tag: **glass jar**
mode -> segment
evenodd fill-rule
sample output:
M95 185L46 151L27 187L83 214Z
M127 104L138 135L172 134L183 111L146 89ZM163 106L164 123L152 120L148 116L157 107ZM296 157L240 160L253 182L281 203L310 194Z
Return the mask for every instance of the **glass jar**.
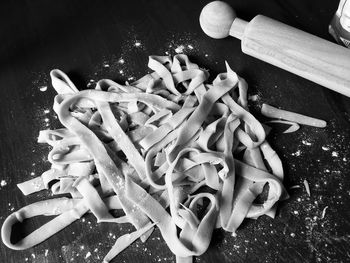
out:
M335 39L338 43L344 45L349 48L350 48L350 0L340 0L340 2L337 10L329 26L329 32Z

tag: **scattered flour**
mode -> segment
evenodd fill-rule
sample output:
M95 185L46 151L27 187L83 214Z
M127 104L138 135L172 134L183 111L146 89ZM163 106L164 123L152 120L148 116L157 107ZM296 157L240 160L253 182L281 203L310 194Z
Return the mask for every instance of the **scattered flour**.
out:
M0 185L2 187L6 186L7 184L8 183L4 180L1 180Z
M140 41L136 40L134 44L135 47L141 47L142 45L142 43Z
M87 252L86 256L85 254L85 259L89 258L91 256L91 252Z
M49 87L45 86L40 86L39 89L42 93L43 92L47 91L47 88Z
M184 53L184 51L185 47L182 45L179 46L175 48L175 52L179 54L180 53Z
M301 150L298 150L290 155L294 156L298 156L297 157L301 155Z
M332 151L332 157L339 157L339 153L335 151Z
M309 142L305 140L302 140L302 144L309 146L313 145Z
M257 94L253 94L255 95L250 95L248 96L248 100L256 102L254 101L258 101L259 97L259 95Z
M322 146L322 150L327 151L331 150L330 149L330 148L326 146Z
M105 61L106 62L103 62L102 66L105 68L109 68L110 67L109 63Z

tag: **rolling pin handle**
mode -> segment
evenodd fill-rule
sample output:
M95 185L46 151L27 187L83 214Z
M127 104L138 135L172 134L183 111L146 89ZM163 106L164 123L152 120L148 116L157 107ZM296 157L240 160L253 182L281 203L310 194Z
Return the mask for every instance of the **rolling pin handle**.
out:
M236 13L229 4L222 1L215 1L208 4L203 8L199 18L200 25L205 33L209 36L216 39L224 38L230 35L241 40L241 44L242 52L249 55L283 69L335 91L344 95L350 97L350 50L341 46L287 25L267 17L260 15L253 18L249 23L237 17Z
M243 36L244 36L244 32L248 23L248 22L239 18L235 18L235 19L232 23L229 33L229 35L230 35L241 40L242 40Z

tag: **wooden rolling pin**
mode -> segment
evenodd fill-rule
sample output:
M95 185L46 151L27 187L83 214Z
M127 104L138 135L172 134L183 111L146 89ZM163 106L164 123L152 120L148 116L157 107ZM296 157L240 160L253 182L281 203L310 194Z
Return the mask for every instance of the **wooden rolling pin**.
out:
M249 23L236 17L236 13L227 3L219 1L214 1L205 6L202 11L200 17L200 24L204 32L211 37L219 39L231 35L241 40L242 51L247 54L305 78L330 89L350 97L350 49L341 46L297 29L267 17L260 15L256 16Z

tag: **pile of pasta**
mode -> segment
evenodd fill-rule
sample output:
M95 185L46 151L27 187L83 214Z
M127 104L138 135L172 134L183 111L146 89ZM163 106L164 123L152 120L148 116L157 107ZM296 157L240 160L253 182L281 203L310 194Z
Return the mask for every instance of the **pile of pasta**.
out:
M150 56L148 66L153 72L130 84L122 85L108 79L98 81L95 89L78 90L66 74L59 70L51 70L52 85L57 92L53 107L64 128L41 131L37 141L53 146L48 156L52 168L40 176L18 185L25 195L49 188L53 194L68 194L69 196L40 201L22 208L8 216L1 229L2 241L11 249L22 250L37 245L89 212L95 216L98 222L108 222L118 224L130 223L136 228L135 232L120 236L103 261L108 262L138 238L145 242L156 226L170 250L175 254L177 262L192 262L194 256L199 256L207 250L214 228L222 228L234 235L245 217L256 219L261 215L275 216L277 201L286 199L288 195L283 185L283 170L280 158L266 140L266 129L248 110L247 83L226 64L227 72L219 74L211 84L207 83L209 73L190 61L186 55L180 54L172 58L168 56ZM14 244L10 242L13 224L38 215L58 215ZM261 202L255 201L263 192L267 193ZM112 210L123 211L122 216L116 217Z

